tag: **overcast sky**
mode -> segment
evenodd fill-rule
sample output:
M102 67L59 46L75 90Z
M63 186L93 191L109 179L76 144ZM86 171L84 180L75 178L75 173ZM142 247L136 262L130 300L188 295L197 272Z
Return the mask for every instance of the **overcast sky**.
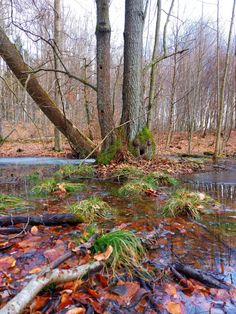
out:
M112 40L122 43L123 39L124 17L124 8L125 0L111 0L110 11L110 19L112 27ZM82 18L89 15L92 29L95 29L96 19L96 9L95 0L66 0L64 2L66 6L69 6L73 14L77 17ZM180 19L184 21L191 20L198 20L201 18L202 6L202 0L175 0L175 7L173 12L173 16L177 14L177 8L179 2L179 15ZM232 11L233 0L220 0L220 17L221 29L225 29L226 33L228 33L229 22L231 17ZM203 2L204 6L203 15L204 19L207 20L216 21L217 0L207 0ZM155 14L156 0L149 0L153 3L152 9L150 12L150 29L154 31L155 23L154 25L155 18ZM170 5L171 0L162 0L163 6L162 22L165 22L166 14L163 12L168 10Z

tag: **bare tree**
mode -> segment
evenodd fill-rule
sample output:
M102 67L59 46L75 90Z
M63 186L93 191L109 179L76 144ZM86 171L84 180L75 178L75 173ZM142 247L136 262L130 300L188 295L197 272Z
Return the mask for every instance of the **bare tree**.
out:
M113 131L107 138L107 136L114 127L111 99L110 88L110 36L111 30L109 18L109 0L96 0L97 10L97 24L96 28L97 48L97 105L99 121L101 130L101 134L102 138L106 138L103 143L103 150L108 149L114 140L114 135Z

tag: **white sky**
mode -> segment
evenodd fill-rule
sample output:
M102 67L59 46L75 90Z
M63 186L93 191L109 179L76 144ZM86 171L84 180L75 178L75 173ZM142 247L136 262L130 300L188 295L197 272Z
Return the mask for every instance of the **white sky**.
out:
M116 46L122 43L123 39L124 17L124 8L125 0L111 0L110 11L110 18L112 29L112 41L116 42ZM95 30L96 20L96 9L95 0L64 0L64 5L70 7L73 14L76 18L78 17L82 18L86 16L90 17L91 28ZM184 21L191 20L198 20L201 18L202 6L202 0L175 0L175 5L173 15L177 15L177 6L179 2L179 15L180 19ZM221 29L224 29L227 34L228 32L229 22L231 17L232 11L233 0L220 0L220 21ZM203 0L204 6L204 11L203 15L205 20L211 19L212 23L216 21L217 0ZM154 14L155 14L156 0L150 0L153 4L153 6L150 15L150 34L154 29L155 25L151 22L156 20ZM170 4L171 0L162 0L163 10L168 11ZM165 21L166 15L163 11L162 18L162 23Z

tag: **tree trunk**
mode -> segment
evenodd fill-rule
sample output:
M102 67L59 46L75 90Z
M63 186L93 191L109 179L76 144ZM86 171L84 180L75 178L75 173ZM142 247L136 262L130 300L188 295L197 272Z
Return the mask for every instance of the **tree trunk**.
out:
M234 18L235 12L236 0L234 0L233 4L232 13L229 32L227 46L226 57L224 65L224 69L222 81L220 87L219 93L218 114L217 125L216 140L214 157L217 158L221 153L221 136L223 120L224 109L225 93L225 89L228 71L230 58L230 48L232 37ZM219 41L218 36L219 36L218 31L219 33L219 2L217 6L218 7L217 12L218 10L217 25L218 25L217 30L217 41ZM217 68L219 68L219 50L218 43L217 48ZM217 78L219 81L219 74L218 72L218 78Z
M147 124L148 128L151 128L152 118L152 112L155 96L156 74L157 76L156 70L157 64L153 63L157 58L159 50L160 31L161 15L161 11L162 7L161 4L161 0L157 0L157 5L158 9L156 23L155 36L155 40L151 63L152 61L151 68L150 78L149 93L149 99L147 117Z
M38 106L55 126L61 131L70 142L74 149L81 157L85 157L89 153L96 147L94 143L87 137L66 118L53 100L49 96L41 86L38 81L34 74L30 74L31 68L26 64L14 45L10 41L1 27L0 30L0 55L5 61L22 85L27 91L32 98ZM98 151L94 151L94 155L96 155Z
M112 109L110 87L110 38L111 30L109 18L109 0L96 0L97 10L97 24L96 28L97 50L97 104L98 114L101 131L101 135L104 140L107 135L114 127ZM111 135L107 137L103 143L103 150L107 150L114 140L114 132Z
M54 64L55 70L60 70L60 64L59 55L61 59L62 40L61 9L61 1L59 0L54 0L54 52L53 50L54 58ZM55 101L58 106L61 107L62 100L60 95L61 81L60 73L56 72L55 71L54 91L55 97ZM58 152L62 150L61 135L60 131L55 127L54 128L54 147L55 151L59 151Z
M124 42L124 66L123 89L123 106L121 123L129 122L125 126L125 135L129 142L133 141L138 133L145 125L145 119L142 95L142 57L143 35L143 25L144 21L143 10L143 0L126 0L125 5L125 19Z

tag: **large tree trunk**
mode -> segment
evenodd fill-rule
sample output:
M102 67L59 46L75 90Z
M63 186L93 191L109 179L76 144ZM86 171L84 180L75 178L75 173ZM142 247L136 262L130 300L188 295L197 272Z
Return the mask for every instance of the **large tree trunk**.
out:
M29 74L31 71L30 67L24 62L22 57L15 47L10 41L1 27L0 29L0 55L5 61L22 85L27 91L32 98L38 106L55 126L63 133L70 142L73 147L78 154L82 157L86 156L90 152L95 149L95 144L77 128L63 115L62 111L58 108L56 104L49 96L41 86L38 81L34 74ZM96 151L93 153L96 154Z
M61 1L59 0L54 0L54 52L53 50L54 56L54 64L55 70L61 70L60 61L59 57L60 58L62 58L61 50L62 48L62 27L61 22L62 24L61 17ZM54 90L55 96L55 101L58 106L61 107L62 103L62 98L60 93L61 85L61 74L57 72L55 72ZM62 143L61 134L57 127L54 127L54 147L55 151L61 151L62 149Z
M123 106L121 123L129 122L125 126L125 135L130 142L134 140L139 131L145 126L145 121L142 92L142 62L143 30L144 17L143 12L143 0L126 0L125 5L125 19L124 42L124 67L123 90Z
M96 28L97 48L97 105L99 121L101 130L101 135L104 139L110 131L114 128L111 100L110 85L110 38L111 30L109 18L109 0L96 0L97 10L97 24ZM114 132L103 142L103 150L106 150L113 143L114 139Z

